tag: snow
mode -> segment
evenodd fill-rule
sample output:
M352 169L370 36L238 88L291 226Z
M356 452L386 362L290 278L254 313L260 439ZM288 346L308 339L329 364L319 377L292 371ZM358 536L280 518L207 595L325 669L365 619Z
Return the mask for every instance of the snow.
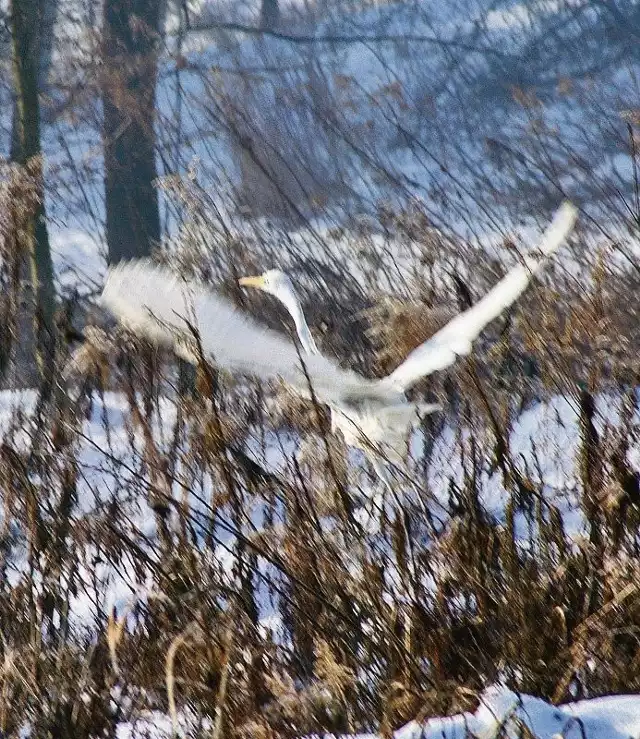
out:
M119 501L132 529L153 536L155 531L154 516L146 501L140 478L144 480L141 434L132 432L128 401L119 393L107 392L103 398L94 397L91 417L82 424L79 440L79 448L63 454L51 465L64 464L67 453L75 455L79 469L76 507L72 515L76 521L98 515L109 501ZM116 567L104 563L93 545L86 545L80 556L81 561L74 584L78 591L70 596L70 618L73 625L86 627L91 625L99 613L107 613L114 606L120 609L134 597L141 598L151 584L135 574L141 570L125 559ZM18 452L27 451L36 432L36 422L32 416L37 398L35 391L5 391L0 394L0 437ZM161 445L175 416L175 406L166 400L161 400L153 420L154 438ZM20 580L26 568L25 554L19 542L12 553L8 578L15 587ZM53 488L49 493L52 497L57 494Z
M175 737L170 717L157 711L150 711L136 721L120 723L116 730L116 739L167 739ZM210 734L212 727L212 722L208 720L200 722L189 712L180 712L177 718L178 722L177 737L196 737Z
M494 80L483 54L446 47L449 39L482 39L483 47L525 49L536 28L557 16L567 25L563 31L572 42L576 24L569 16L577 2L496 3L460 1L444 5L431 0L418 3L388 3L356 12L339 12L313 29L315 35L410 35L434 38L436 42L325 44L302 48L278 38L208 31L187 34L181 52L194 65L177 71L173 57L162 58L157 95L159 112L158 133L163 152L158 171L183 172L194 157L200 159L200 184L223 202L238 184L239 160L235 128L244 125L251 136L279 150L284 142L294 158L293 171L299 177L313 167L313 181L326 177L339 199L316 215L324 226L333 225L344 212L370 210L382 199L401 204L418 199L433 221L461 235L474 236L496 223L477 207L474 194L482 183L502 180L501 165L492 166L484 135L508 143L519 138L531 123L529 115L512 102L509 82ZM55 220L51 235L60 241L79 229L91 233L99 246L102 236L102 164L97 112L92 120L60 120L43 127L50 187L47 208ZM636 106L624 91L632 89L629 70L618 65L610 81L606 65L601 77L592 81L588 100L554 95L541 114L549 128L557 128L564 142L570 140L587 162L601 144L604 154L592 163L604 183L612 163L622 161L624 172L612 183L629 182L630 161L624 146L613 151L609 129L599 138L596 122L586 119L591 100L597 102L600 88L616 110ZM75 0L66 0L68 21L59 30L59 45L91 52L87 23L94 22ZM200 1L190 3L190 19L197 27L198 17L218 19L235 10ZM334 100L337 130L328 130L321 120L323 100ZM220 122L219 95L236 115ZM585 145L575 133L585 128L599 146ZM454 185L459 193L448 202L439 197ZM273 100L284 93L288 115ZM2 113L5 131L9 126L10 106ZM170 13L169 26L175 31L176 16ZM292 178L290 172L280 184L286 188ZM177 83L183 100L178 113ZM242 5L252 18L256 7ZM55 58L61 75L69 71ZM212 95L211 75L215 78L216 95ZM306 236L318 249L318 239ZM318 69L310 79L309 68ZM477 29L486 29L486 39Z
M498 736L510 739L517 739L523 735L522 727L526 726L536 739L628 739L640 733L640 696L621 696L598 698L556 707L538 698L526 695L519 695L503 686L495 685L486 690L475 713L428 720L423 726L411 723L395 733L396 739L465 739L470 736L480 739L493 739Z
M537 402L521 414L514 423L508 439L512 456L519 468L535 484L542 484L541 492L547 502L556 506L562 514L566 533L574 538L585 532L585 522L580 506L579 459L579 411L575 402L568 397L557 395L546 401ZM450 480L462 487L464 479L463 459L470 451L472 432L460 429L455 425L447 425L435 442L428 470L428 487L446 508ZM505 505L509 497L499 471L491 472L484 465L478 484L483 505L498 521L503 520ZM602 395L596 398L595 426L601 435L606 429L613 431L619 427L621 397ZM628 458L634 468L640 470L640 446L632 444ZM632 420L633 427L640 427L640 411L636 410ZM421 438L416 437L413 444L417 453L421 446ZM519 530L527 529L520 513Z
M411 722L394 733L394 739L510 739L522 739L525 726L531 733L532 739L636 739L640 734L640 695L607 696L556 706L529 695L515 693L502 685L493 685L480 696L480 704L475 712L428 719L423 723ZM170 717L159 711L147 711L136 720L120 723L116 729L116 739L168 739L174 736ZM212 721L208 718L199 721L191 711L180 711L177 716L178 726L177 736L194 738L212 730ZM358 734L350 736L344 735L339 739L378 739L376 734ZM26 725L19 735L26 737L32 735Z
M504 732L503 736L515 739L522 736L522 726L526 726L537 739L579 739L626 739L640 732L640 696L619 696L593 699L556 707L538 698L517 694L503 686L492 686L482 695L480 705L475 713L430 720L423 726L411 723L396 733L397 739L461 739L470 736L492 739L499 735L500 728Z
M69 293L75 291L82 295L96 295L101 288L106 270L106 256L101 253L100 246L86 231L75 228L52 229L51 240L51 251L58 284L58 289L61 294Z
M94 398L90 419L84 422L76 453L79 468L78 501L74 515L79 518L95 515L110 501L118 498L134 530L152 538L155 533L155 519L145 493L144 439L131 423L128 399L117 392ZM574 403L566 397L557 396L531 406L514 421L509 440L514 459L534 484L539 484L542 497L561 512L567 535L577 540L587 529L580 504L579 449L579 413ZM117 570L99 561L98 552L87 546L78 575L79 593L72 598L72 617L77 624L90 625L97 612L115 605L120 608L151 584L139 579L132 564L123 561ZM454 420L446 425L434 443L425 478L433 514L440 520L448 509L451 481L461 486L464 479L463 463L472 435ZM303 441L292 431L257 433L247 436L243 450L267 470L285 478L297 475L293 457L305 468L305 454L315 459L313 436ZM33 391L0 393L0 434L18 450L28 450L35 429L31 417L37 396ZM356 513L371 536L375 534L379 511L367 499L380 502L380 491L361 477L362 456L355 453L347 455L352 479L363 496L363 508ZM491 471L485 463L479 473L478 484L484 508L498 521L504 520L505 503L510 499L499 472ZM221 572L232 581L236 562L234 529L219 512L218 544L213 555ZM177 407L170 398L161 398L151 420L155 440L161 450L170 442ZM620 424L620 397L602 395L597 398L596 425L600 434L613 433ZM254 533L264 526L264 503L255 498L251 509L246 512L246 525ZM191 505L194 511L202 510L210 493L211 481L204 480L192 488ZM525 511L519 511L515 522L524 547L530 537L531 516ZM18 582L25 562L19 549L13 553L11 581ZM265 629L275 615L265 594L261 613ZM640 446L631 442L628 458L637 470L640 466ZM419 432L411 443L418 457L423 446ZM640 410L636 411L630 423L640 428Z
M286 127L286 145L303 157L312 151L327 177L340 184L336 189L361 212L387 198L399 204L416 201L433 220L491 250L502 240L494 221L478 210L473 194L487 183L502 182L501 166L489 161L483 134L488 131L500 141L516 141L531 124L530 113L513 105L509 83L498 87L488 62L474 51L455 53L437 43L322 44L310 51L275 38L229 37L226 43L213 44L216 36L205 32L189 35L181 52L206 75L187 68L177 73L173 59L163 58L158 84L159 136L172 169L179 172L195 157L200 159L199 181L214 197L232 236L254 236L263 249L253 257L275 259L281 267L340 261L352 265L352 276L364 285L378 259L389 259L397 283L380 287L398 292L419 281L426 271L418 259L420 245L373 234L365 240L355 231L333 239L329 230L350 207L342 201L337 214L327 207L308 227L286 235L287 248L282 248L283 233L272 227L269 242L262 238L262 222L249 224L238 219L226 193L237 183L238 163L232 135L211 109L210 76L230 107L249 112L252 133L277 146L282 124ZM48 187L47 202L53 255L60 292L94 294L101 288L105 267L103 248L102 164L97 122L75 121L70 118L43 125ZM640 735L640 696L614 696L555 707L496 685L486 691L477 712L410 725L396 733L397 739L462 739L470 732L483 739L494 737L500 722L522 720L540 739L624 739ZM325 21L314 30L317 35L386 33L430 36L445 42L463 31L472 37L480 26L489 30L488 41L508 53L526 48L534 24L580 5L574 0L545 0L535 3L428 2L389 4ZM131 425L126 398L109 392L103 399L96 398L77 453L81 469L76 516L91 516L110 499L120 499L132 529L155 535L154 517L138 480L129 492L126 487L144 473L141 436ZM571 398L556 396L531 406L515 421L509 439L514 458L562 514L567 533L577 538L584 530L577 465L579 439L578 412ZM589 106L634 109L631 65L593 79L574 97L549 94L539 118L564 141L571 141L586 160L584 189L573 186L585 199L599 195L591 180L607 182L612 168L614 186L630 181L630 157L616 145L607 125L600 134L588 118ZM77 594L70 599L73 625L86 628L114 605L121 612L132 600L149 598L151 584L125 560L116 569L100 561L95 549L87 545L78 573ZM435 442L425 484L444 508L451 480L461 483L470 436L452 419ZM245 450L264 467L286 477L301 446L297 434L271 432L246 439ZM346 133L346 143L307 115L318 101L301 92L287 117L273 103L277 92L307 89L309 66L319 69L316 93L338 100L336 117ZM33 391L0 394L1 437L20 450L28 449L34 430L31 422L15 418L20 406L28 419L37 400ZM171 721L156 711L118 728L118 738L171 736ZM499 475L483 466L479 481L485 508L501 521L508 494ZM89 36L77 21L66 25L53 61L56 65L73 47L78 62L91 58ZM236 560L233 535L227 530L212 555L226 576L233 579ZM162 445L175 418L174 403L162 399L153 420L154 436ZM619 398L598 397L598 430L619 424ZM263 597L260 630L281 640L283 628ZM446 284L452 269L464 276L469 264L459 258L455 264L435 264L432 278ZM172 135L177 121L176 80L184 94L181 141L176 147ZM24 553L16 548L8 575L14 585L23 575ZM207 0L189 0L190 13L206 18ZM181 713L181 732L197 732L194 716ZM439 194L454 181L458 187L458 201L448 202ZM248 517L254 529L262 525L262 511L258 504ZM205 482L191 502L196 510L210 491ZM576 48L568 21L566 53L571 60ZM628 451L633 467L640 470L640 446ZM519 512L517 526L525 545L527 521ZM6 132L12 106L4 105L1 124ZM536 237L530 225L519 231L529 243ZM418 434L412 442L417 458L423 445ZM203 233L204 248L215 251L218 247ZM177 32L178 19L170 15L168 32ZM350 454L350 467L359 469L360 457ZM253 23L256 4L242 13ZM567 67L567 59L558 58L556 73ZM465 162L478 162L473 174ZM416 140L408 147L405 134ZM360 479L365 496L371 492ZM515 725L508 736L519 736Z
M536 0L536 3L514 3L506 6L488 10L483 17L487 27L493 31L514 30L522 32L526 30L528 26L532 26L538 17L556 14L567 8L579 8L582 4L581 0Z
M502 685L493 685L482 694L479 706L475 712L428 720L423 723L411 722L394 733L395 739L492 739L499 737L506 739L521 739L524 726L531 732L534 739L633 739L640 735L640 695L629 695L602 697L558 706L554 706L538 698L514 692ZM136 722L120 723L117 732L118 739L141 739L148 736L153 739L163 739L171 736L171 722L167 716L159 712L153 712ZM195 736L198 728L193 715L181 713L179 717L179 736ZM375 734L357 734L351 739L375 739ZM350 739L346 734L340 739Z

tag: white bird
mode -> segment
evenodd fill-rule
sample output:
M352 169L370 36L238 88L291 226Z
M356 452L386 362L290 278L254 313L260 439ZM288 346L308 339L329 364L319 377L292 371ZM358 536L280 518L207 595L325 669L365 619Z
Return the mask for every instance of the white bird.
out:
M565 202L545 233L539 246L541 253L540 259L525 257L525 264L514 268L477 304L452 320L431 338L413 351L393 373L379 382L382 386L394 386L403 392L402 399L387 406L380 407L375 403L350 404L345 406L331 404L332 431L340 430L347 444L369 451L376 448L388 461L399 463L405 456L409 432L426 415L440 409L438 404L410 403L404 398L404 391L419 380L454 363L457 357L469 354L473 343L487 324L513 303L525 289L531 277L539 271L547 258L553 254L572 230L577 215L574 206ZM259 276L242 277L239 281L240 285L259 289L274 296L285 306L293 319L301 345L308 356L318 355L319 351L306 321L298 295L289 276L280 270L272 269ZM375 470L382 476L378 464Z
M191 362L199 361L199 349L220 367L232 372L249 374L263 380L280 378L307 397L311 395L332 408L332 427L340 429L348 444L379 454L395 463L404 461L409 433L423 415L439 408L433 405L408 401L404 392L421 379L454 363L458 357L470 354L473 342L487 325L515 301L526 288L530 280L570 234L577 216L576 208L566 201L559 209L539 243L540 257L529 256L506 274L483 299L451 321L431 338L412 351L401 365L388 376L377 380L367 379L319 353L303 314L293 284L283 272L272 270L259 277L243 278L241 284L260 288L272 294L284 303L293 317L305 356L288 340L254 321L220 294L195 281L187 280L145 260L120 263L109 270L101 301L131 330L151 340L171 347L181 356Z
M397 463L401 462L406 451L409 432L425 415L441 409L441 405L424 403L408 403L403 394L401 403L395 397L390 404L375 402L351 402L347 404L326 400L331 412L331 432L339 431L347 444L368 452L375 451L372 460L379 476L383 477L378 457ZM290 277L281 270L272 269L259 276L240 277L239 284L244 287L253 287L270 294L284 304L293 319L301 346L307 356L302 360L306 363L308 357L319 355L319 351L308 325L296 290Z

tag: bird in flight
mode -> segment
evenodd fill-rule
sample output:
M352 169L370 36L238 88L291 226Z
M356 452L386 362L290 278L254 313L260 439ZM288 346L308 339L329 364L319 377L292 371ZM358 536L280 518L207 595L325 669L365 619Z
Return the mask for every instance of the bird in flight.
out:
M219 367L233 373L250 375L262 380L281 379L298 392L328 405L331 410L333 431L340 430L347 444L363 449L377 463L373 466L379 471L379 458L397 464L405 460L409 433L425 415L439 409L438 405L409 401L404 393L422 378L444 369L471 352L473 343L486 326L514 302L572 231L577 217L576 207L566 201L561 205L538 245L539 255L526 255L521 264L514 267L477 303L457 316L425 342L413 350L391 374L380 379L370 379L344 367L319 352L306 321L296 291L290 278L283 271L271 270L260 276L242 278L239 284L269 292L284 304L293 318L302 350L281 335L261 325L219 293L196 281L184 279L146 259L120 263L109 270L102 295L102 303L130 330L154 342L170 347L184 359L197 364L201 353Z

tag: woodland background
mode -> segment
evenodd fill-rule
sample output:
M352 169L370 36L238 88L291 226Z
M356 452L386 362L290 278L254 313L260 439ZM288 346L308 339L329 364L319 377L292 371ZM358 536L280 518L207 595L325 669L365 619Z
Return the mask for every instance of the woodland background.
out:
M630 0L409 0L395 3L328 0L242 2L146 0L8 0L0 6L0 283L0 426L0 730L7 736L131 736L137 721L155 711L194 736L297 736L317 732L390 731L411 720L473 708L482 689L496 681L554 702L640 690L640 527L639 296L640 3ZM514 309L487 330L472 357L416 389L445 405L414 436L408 468L379 530L365 528L356 514L379 483L363 458L329 434L326 412L277 389L183 365L116 328L96 305L107 263L148 255L210 282L276 329L291 332L290 322L271 300L241 293L236 278L275 266L288 270L299 288L312 330L324 351L371 377L387 372L451 316L482 295L536 238L563 197L580 206L580 228Z

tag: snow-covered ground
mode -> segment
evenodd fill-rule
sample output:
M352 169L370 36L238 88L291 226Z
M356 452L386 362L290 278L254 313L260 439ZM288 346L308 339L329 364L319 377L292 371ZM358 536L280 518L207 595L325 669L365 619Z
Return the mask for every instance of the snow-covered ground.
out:
M173 58L162 59L158 92L160 139L170 153L171 167L180 172L193 157L199 158L200 183L218 196L237 184L238 162L229 131L217 124L208 75L196 70L210 70L228 102L261 112L252 122L255 133L277 136L276 125L286 118L286 143L302 156L311 149L345 199L372 208L381 198L418 202L436 225L445 221L453 232L494 247L504 235L474 200L476 188L508 178L487 147L485 132L508 144L533 125L529 111L514 112L506 102L512 86L482 88L491 81L484 55L472 49L454 54L447 42L484 26L489 34L482 40L512 54L524 45L535 23L576 9L582 3L549 1L534 3L395 3L317 25L316 35L412 34L436 39L382 44L320 45L313 54L274 38L233 37L218 45L211 33L191 34L182 51L190 64L177 75ZM60 289L98 293L104 275L102 169L96 123L61 120L43 127L49 177L48 210L54 258ZM510 726L508 736L518 737L518 720L541 739L626 739L640 736L640 697L611 697L554 707L530 696L517 696L503 687L492 687L474 714L431 720L421 726L411 724L397 733L397 739L461 739L467 736L494 738L500 726ZM103 401L97 398L90 419L84 423L77 456L80 468L76 516L91 516L113 498L121 502L132 531L153 538L156 520L144 494L144 443L130 418L125 397L109 392ZM341 214L317 217L308 228L284 235L271 229L271 241L261 240L260 224L239 222L226 195L214 201L233 234L254 235L263 250L253 256L285 267L310 261L351 263L353 277L363 282L366 265L383 258L393 265L394 284L380 286L401 295L405 284L419 279L426 269L413 245L374 234L360 253L364 239L356 232L330 238L329 231ZM578 411L568 398L558 396L527 409L515 423L509 438L514 457L562 514L567 533L578 538L585 528L578 491ZM612 140L609 127L598 133L584 112L597 101L621 111L632 107L631 80L635 58L626 65L578 87L575 97L550 95L538 121L572 140L589 165L594 139L610 157L587 169L589 181L595 172L617 186L628 181L630 162L623 145ZM71 621L76 626L91 627L99 614L148 596L152 585L125 561L116 569L100 561L89 545L78 573L78 591L71 599ZM426 482L435 502L446 507L449 482L461 482L469 436L448 424L434 444ZM1 436L19 449L27 449L35 428L29 419L35 400L33 393L0 393ZM245 449L264 466L286 477L292 471L291 457L302 452L296 435L281 433L247 441ZM319 103L300 92L309 81L309 69L315 70L316 94L328 94L337 100L337 117L348 138L309 118L305 105ZM480 481L485 509L501 521L507 496L499 474L484 466ZM118 738L172 735L169 717L151 713L137 723L119 726ZM157 444L168 443L176 408L170 400L162 400L152 426ZM229 578L235 561L233 535L221 531L213 557ZM618 427L620 399L598 397L599 431ZM299 90L303 104L282 117L282 101L273 104L282 87ZM263 629L278 632L281 626L265 596L260 615ZM25 554L18 548L13 552L10 579L16 584L24 573ZM175 146L168 133L177 124L177 80L182 94L181 143ZM462 260L434 271L445 282L451 267L464 276L466 264ZM191 502L195 510L211 492L204 481ZM9 433L16 406L23 406L26 418ZM443 198L443 190L454 183L459 199L453 204ZM628 450L629 463L640 470L640 447ZM471 80L463 106L458 99L464 76ZM518 531L526 542L528 522L518 513ZM196 730L187 714L180 716L183 733ZM262 513L258 508L250 513L251 526L259 529ZM192 3L193 14L206 16L207 2ZM6 132L11 105L5 105L0 115ZM463 128L476 126L475 135L464 139ZM417 458L422 446L419 435L412 444ZM535 238L531 227L522 232L529 243ZM203 234L202 243L210 250L217 246ZM580 197L593 194L584 182ZM567 39L571 41L572 23L566 23ZM359 465L359 455L351 455L351 465ZM590 11L579 22L589 25ZM639 410L631 422L640 426Z
M118 501L122 506L131 530L145 536L155 536L154 514L145 500L144 489L135 482L145 476L140 435L134 431L126 399L119 393L106 393L103 400L95 396L90 420L81 424L77 447L67 452L78 459L77 504L72 515L74 521L100 514L110 502ZM148 584L126 560L115 567L105 564L91 545L87 545L81 555L74 594L70 599L70 620L75 626L91 628L99 614L109 612L114 606L120 609L134 598L144 598ZM37 421L32 417L37 395L32 391L5 391L0 394L0 438L20 453L28 451L37 432ZM11 553L8 576L14 586L19 583L26 570L26 555L19 541ZM170 427L175 408L171 403L161 401L159 414L154 425L156 440L159 445ZM61 453L57 462L64 466L66 459ZM0 516L4 516L4 507L0 505Z
M315 178L327 178L330 193L339 197L311 219L312 228L297 237L332 260L343 245L329 246L322 230L335 225L346 212L375 209L379 202L416 203L435 223L472 240L497 236L498 220L477 193L510 177L511 165L497 160L532 127L531 112L518 107L511 98L514 85L535 87L536 77L500 81L499 72L508 76L512 65L473 50L475 45L505 55L525 50L540 26L557 24L567 41L554 58L552 51L543 50L554 73L571 77L569 64L584 32L586 41L578 48L585 64L594 53L600 66L600 46L595 51L588 45L597 34L596 13L578 2L495 3L464 0L448 4L429 1L387 3L358 12L342 13L318 23L312 32L317 36L389 36L394 42L299 46L282 39L228 32L222 37L213 31L187 34L180 53L190 61L185 69L175 69L176 36L169 34L158 82L158 137L164 155L158 159L159 172L183 172L195 157L199 160L199 181L212 196L228 224L238 220L232 189L239 186L240 160L234 127L250 120L250 135L264 141L265 150L290 149L296 177L305 174L305 159ZM602 63L599 74L567 95L545 92L544 106L536 111L536 121L571 145L590 167L582 182L576 167L569 173L578 180L564 191L585 201L631 182L631 162L625 147L594 114L596 103L616 112L635 109L632 94L635 57L631 54L626 64ZM102 169L98 106L95 100L83 102L83 108L42 127L50 186L47 205L54 244L78 243L81 232L87 237L80 248L86 255L103 245ZM99 23L99 15L90 19L77 0L65 0L65 24L58 26L59 49L54 55L54 80L67 72L69 49L77 49L79 60L91 55L90 35L82 24ZM223 18L232 9L201 1L194 4L191 21ZM331 100L337 122L328 127L323 119L322 103ZM10 130L11 105L4 105L0 117L3 131ZM238 113L220 121L221 106ZM281 187L294 178L286 170ZM547 91L550 82L543 76L541 86ZM251 4L241 4L252 18ZM505 144L497 154L490 146Z
M91 516L110 500L118 499L130 517L130 526L152 538L155 533L154 517L145 495L146 466L144 437L132 420L128 401L122 394L110 392L101 398L95 394L90 419L84 422L75 452L80 470L76 516ZM586 533L584 516L580 504L579 453L579 413L572 400L557 395L549 401L537 403L521 414L514 423L509 439L513 457L531 481L539 485L542 496L562 514L566 534L574 539ZM420 482L430 491L434 515L439 519L446 514L451 483L463 486L465 456L469 454L470 434L448 423L433 444L426 480ZM98 607L108 609L144 592L148 584L138 581L125 567L117 572L101 564L97 570L91 565L93 552L86 551L86 577L80 574L85 586L73 602L73 615L79 622L90 623ZM244 443L244 450L264 468L286 479L303 464L313 439L305 441L290 431L249 436ZM31 417L36 396L32 391L16 392L7 391L0 394L0 434L18 450L28 448L35 429ZM509 496L498 472L490 470L487 462L482 467L478 481L483 508L498 521L502 521ZM160 450L168 448L176 415L176 405L168 398L163 398L154 412L152 426L155 442ZM597 398L596 425L600 434L614 433L619 426L621 398L603 395ZM221 570L231 573L235 536L222 528L216 553ZM211 481L202 477L198 483L192 480L191 509L203 511L211 492ZM254 534L262 526L263 512L257 500L253 510L247 511L247 524ZM531 523L522 511L517 518L517 530L524 546L529 537ZM633 468L640 471L640 447L632 444L626 457ZM422 449L422 439L418 431L411 443L417 459L408 461L410 474ZM182 498L185 489L177 469L174 496ZM348 455L349 464L356 470L362 463L361 455L355 452ZM13 564L16 579L20 577L22 557L16 551ZM640 412L638 408L630 422L634 428L640 427ZM273 614L265 601L262 617L268 620ZM360 491L366 495L372 492L360 484ZM421 480L420 470L415 468L416 479ZM635 438L630 428L628 438Z
M444 718L432 718L423 723L412 722L394 733L395 739L522 739L525 735L536 739L637 739L640 735L640 696L635 695L604 697L556 706L534 697L513 692L503 686L496 685L487 689L481 697L479 706L475 712L455 715ZM118 739L164 739L172 736L172 726L169 717L158 712L151 712L135 723L122 723L118 729ZM179 716L179 736L195 736L198 728L187 713ZM376 735L354 735L352 739L375 739ZM524 734L525 727L532 734ZM340 739L350 739L346 734Z
M396 739L492 739L499 737L518 739L524 735L523 727L527 728L536 739L628 739L640 736L640 696L616 696L582 701L556 707L540 699L525 695L518 695L502 686L492 686L482 695L480 704L475 713L432 719L423 724L411 723L395 733Z

